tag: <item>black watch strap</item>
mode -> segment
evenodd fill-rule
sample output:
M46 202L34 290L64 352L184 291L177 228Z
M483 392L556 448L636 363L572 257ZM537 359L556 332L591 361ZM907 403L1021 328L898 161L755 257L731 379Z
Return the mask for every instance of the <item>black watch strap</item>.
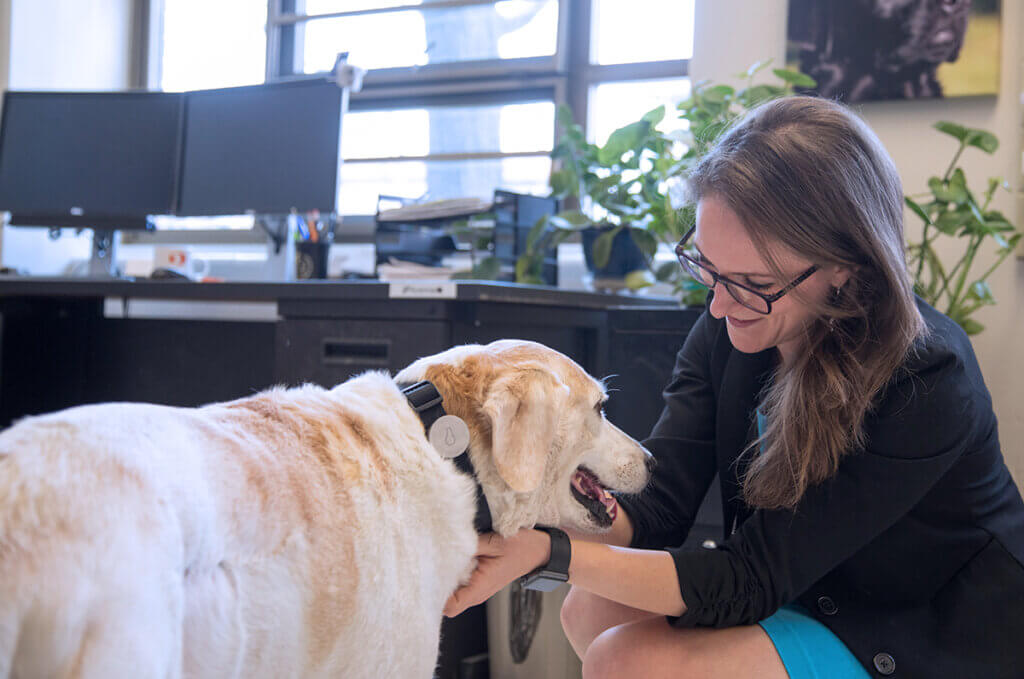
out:
M571 543L567 534L558 528L539 526L534 529L548 533L551 541L550 557L548 563L536 569L520 579L521 586L525 589L545 591L552 591L562 584L568 581L568 574L571 557Z

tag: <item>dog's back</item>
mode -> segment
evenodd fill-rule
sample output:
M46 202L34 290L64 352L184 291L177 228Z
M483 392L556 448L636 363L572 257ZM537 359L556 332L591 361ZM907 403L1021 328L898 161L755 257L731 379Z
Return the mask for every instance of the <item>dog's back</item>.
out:
M387 676L414 676L433 663L442 604L469 566L474 548L472 483L443 462L424 440L420 423L386 375L368 374L329 391L313 387L265 392L247 399L193 410L136 404L89 406L24 421L0 435L0 677L176 677ZM394 638L394 630L411 630L409 639Z

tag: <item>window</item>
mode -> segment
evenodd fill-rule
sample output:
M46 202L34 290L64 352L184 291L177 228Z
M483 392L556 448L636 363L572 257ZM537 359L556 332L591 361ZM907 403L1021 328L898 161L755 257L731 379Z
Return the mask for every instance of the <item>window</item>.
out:
M265 2L250 0L163 0L160 76L159 88L169 92L257 84L265 81L267 6Z
M408 9L410 2L376 4L400 4L399 9L386 7L355 9L348 3L326 0L306 0L306 18L300 24L297 16L287 17L302 34L301 63L293 64L294 71L309 73L330 68L338 51L349 51L351 62L367 69L397 68L472 61L551 56L556 52L558 0L503 0L491 3L468 3L458 6L422 4L422 9Z
M495 188L546 194L557 104L568 103L588 128L588 137L600 143L614 128L663 103L670 107L689 94L688 63L693 51L693 0L217 0L149 0L163 5L162 84L166 90L259 83L267 73L273 79L301 77L331 69L338 52L349 52L349 62L369 70L361 92L352 94L342 133L343 157L339 208L350 225L374 213L379 194L416 198L489 197ZM677 122L670 112L662 126L669 131Z

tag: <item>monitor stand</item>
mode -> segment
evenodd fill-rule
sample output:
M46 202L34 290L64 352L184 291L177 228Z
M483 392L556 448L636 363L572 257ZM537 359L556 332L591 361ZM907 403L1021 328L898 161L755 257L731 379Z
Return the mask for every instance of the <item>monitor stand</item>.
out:
M122 274L118 269L116 263L117 246L120 241L120 234L117 230L105 229L93 229L93 235L90 259L88 265L86 276L93 279L106 279L123 278Z
M258 215L255 220L257 225L263 229L268 237L267 250L267 262L264 274L267 279L273 281L292 281L296 279L295 267L296 255L295 241L296 237L296 227L293 219L286 215Z

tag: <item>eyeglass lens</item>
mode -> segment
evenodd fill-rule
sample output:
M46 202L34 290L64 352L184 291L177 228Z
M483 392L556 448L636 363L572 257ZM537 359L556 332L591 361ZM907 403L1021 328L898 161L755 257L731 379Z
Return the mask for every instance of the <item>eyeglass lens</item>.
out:
M762 297L752 291L732 285L726 280L721 279L714 273L684 256L680 256L679 260L684 268L695 280L709 288L714 288L717 282L722 284L732 297L743 306L758 312L767 314L770 310L768 302Z

